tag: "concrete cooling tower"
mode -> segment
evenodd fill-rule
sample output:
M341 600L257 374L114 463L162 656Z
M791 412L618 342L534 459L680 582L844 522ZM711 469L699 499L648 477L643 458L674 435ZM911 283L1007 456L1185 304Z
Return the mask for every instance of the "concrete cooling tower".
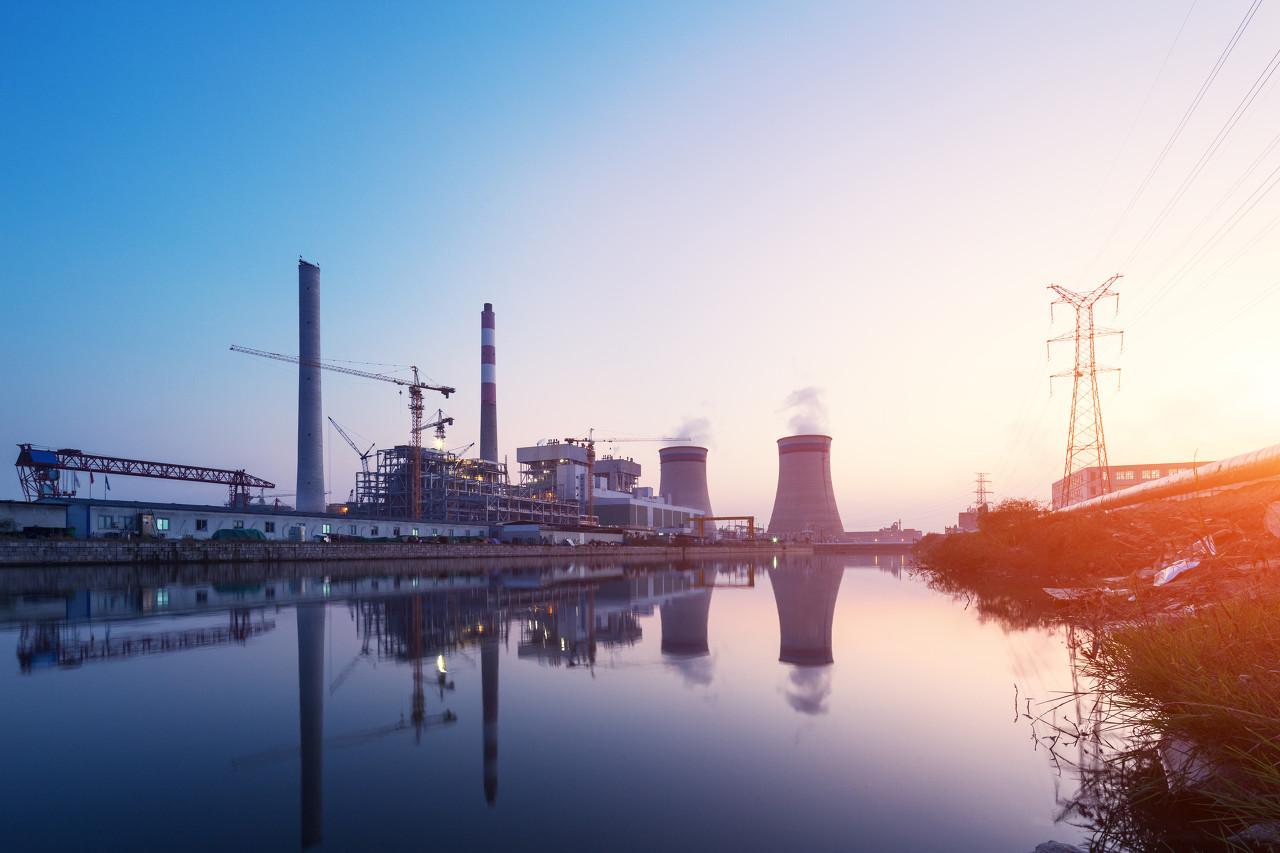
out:
M779 473L774 506L768 529L769 535L788 536L810 535L815 539L829 539L841 537L844 531L834 496L830 470L830 436L809 434L778 438Z
M710 503L706 470L707 448L696 446L671 446L659 449L660 463L660 479L659 494L669 498L672 504L700 509L708 516L713 515Z

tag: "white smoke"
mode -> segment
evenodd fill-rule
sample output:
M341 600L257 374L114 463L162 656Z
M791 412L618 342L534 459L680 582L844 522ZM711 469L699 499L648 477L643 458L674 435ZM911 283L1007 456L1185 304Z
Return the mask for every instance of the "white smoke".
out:
M823 398L824 390L815 386L808 386L791 392L784 401L781 411L789 413L788 423L791 434L826 434L828 413Z
M689 443L701 445L710 445L712 440L711 425L709 419L702 417L691 417L684 420L669 434L674 437L683 437L687 441L673 442L673 444L680 444Z

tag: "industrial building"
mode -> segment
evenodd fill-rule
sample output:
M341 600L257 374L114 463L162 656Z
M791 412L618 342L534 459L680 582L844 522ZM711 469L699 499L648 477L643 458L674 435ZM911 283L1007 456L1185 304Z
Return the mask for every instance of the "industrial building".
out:
M263 504L239 507L75 498L50 498L35 505L14 501L0 501L0 527L19 532L31 528L70 529L76 538L115 538L210 539L222 531L257 531L246 535L276 541L313 541L318 538L400 538L409 537L486 538L490 528L480 523L471 525L410 519L356 517L346 513L310 513Z
M1073 472L1071 476L1078 498L1074 503L1096 497L1106 492L1114 492L1177 473L1190 470L1200 465L1211 464L1208 460L1199 462L1153 463L1107 466L1103 477L1103 469L1098 466L1083 468ZM1061 478L1051 485L1052 508L1057 509L1067 505L1065 499L1067 478ZM1110 485L1104 489L1104 484Z
M424 394L431 391L447 397L456 389L424 383L415 365L410 379L323 362L320 329L320 266L298 259L299 355L293 356L234 345L232 351L298 365L296 513L250 498L276 485L238 469L222 469L94 455L71 449L47 450L22 444L17 464L26 499L62 506L62 522L39 525L13 521L11 526L72 527L78 536L143 536L207 538L223 530L258 531L270 539L299 539L337 535L371 538L410 536L491 536L505 525L539 525L556 532L608 527L659 533L688 532L692 516L709 514L705 470L705 448L668 448L663 451L663 481L672 483L670 495L639 486L640 465L633 460L607 456L597 461L593 436L519 448L520 480L514 483L497 451L496 318L492 303L484 303L480 319L481 404L479 458L468 458L443 448L446 427L455 420L439 411L434 422L426 423ZM334 425L361 457L352 496L346 504L326 504L324 472L322 370L395 384L409 392L410 440L386 449L361 451L334 420ZM223 484L231 489L226 507L78 499L76 471ZM422 432L435 428L436 447L422 446ZM701 451L700 460L684 459Z

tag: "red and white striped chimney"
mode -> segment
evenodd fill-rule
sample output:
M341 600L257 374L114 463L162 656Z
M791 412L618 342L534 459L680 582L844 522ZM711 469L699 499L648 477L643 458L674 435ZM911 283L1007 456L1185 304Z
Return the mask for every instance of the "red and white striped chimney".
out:
M481 349L481 402L480 425L480 459L498 462L496 400L495 314L491 303L485 303L481 315L482 334Z

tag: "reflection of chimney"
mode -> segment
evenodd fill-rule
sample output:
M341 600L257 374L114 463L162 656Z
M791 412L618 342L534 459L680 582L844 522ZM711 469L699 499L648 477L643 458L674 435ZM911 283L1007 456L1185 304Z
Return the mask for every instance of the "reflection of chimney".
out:
M481 669L482 691L484 782L485 801L491 805L496 801L498 778L497 762L498 748L497 730L498 724L499 646L496 634L489 634L481 642Z
M479 454L481 459L498 462L496 401L496 361L495 338L495 316L491 303L484 303L482 312L481 387L480 448Z
M802 665L823 665L833 663L832 632L835 607L843 572L839 565L814 564L810 561L792 558L787 564L770 572L770 579L778 611L780 632L780 662Z
M792 535L808 533L821 538L835 538L843 535L843 528L834 496L830 466L831 437L823 435L796 435L778 439L779 471L775 501L767 532L772 535Z
M661 652L666 655L691 657L709 655L708 634L708 623L711 589L701 589L663 603L660 608L661 628Z
M299 364L296 509L303 512L323 512L325 508L325 492L323 466L323 442L321 369L318 365L321 354L320 323L320 270L318 266L299 259Z
M325 614L323 604L300 605L295 612L297 620L301 774L301 844L304 849L319 844L322 833L322 772L323 692Z

